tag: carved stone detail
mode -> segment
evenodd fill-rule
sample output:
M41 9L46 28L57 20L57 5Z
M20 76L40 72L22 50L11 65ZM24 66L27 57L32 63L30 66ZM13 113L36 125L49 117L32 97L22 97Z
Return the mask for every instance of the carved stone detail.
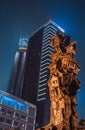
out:
M77 90L80 88L78 78L77 80L77 75L80 69L75 59L76 49L76 42L71 40L71 38L70 37L65 35L65 34L61 32L57 32L55 36L53 36L51 42L51 46L54 48L55 52L55 53L51 55L51 59L52 59L50 66L49 64L50 73L50 77L48 83L50 99L51 106L50 107L50 123L51 125L56 127L59 130L64 130L62 129L69 130L77 130L78 128L78 117L76 111L76 107L77 103L76 94Z

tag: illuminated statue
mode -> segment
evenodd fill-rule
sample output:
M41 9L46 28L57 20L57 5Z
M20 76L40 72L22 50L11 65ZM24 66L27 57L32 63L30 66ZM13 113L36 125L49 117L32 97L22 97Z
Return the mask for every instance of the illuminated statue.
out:
M50 100L50 124L47 125L47 127L43 127L44 130L51 130L55 128L55 129L60 130L78 130L78 117L76 111L76 107L77 103L76 94L77 92L80 88L80 83L78 79L77 80L77 75L80 69L75 59L76 49L76 42L72 40L70 36L66 35L60 31L58 31L55 36L53 36L51 41L50 43L52 47L53 47L55 52L51 55L51 59L52 59L50 66L49 64L50 73L50 77L48 81L49 92Z
M77 79L77 75L80 69L76 62L75 58L76 50L76 42L71 40L71 37L67 36L63 33L58 31L55 36L54 35L50 43L53 48L54 48L55 52L55 53L51 55L52 62L51 63L49 66L50 72L50 77L48 83L49 90L50 96L50 100L51 104L50 111L51 112L50 117L50 123L51 125L56 127L59 130L64 130L62 129L69 130L77 130L78 128L78 117L76 111L77 100L76 99L76 93L79 88L79 80Z

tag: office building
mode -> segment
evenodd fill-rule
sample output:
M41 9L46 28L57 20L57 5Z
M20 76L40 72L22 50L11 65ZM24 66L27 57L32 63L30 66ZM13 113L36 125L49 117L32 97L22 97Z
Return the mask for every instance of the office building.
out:
M36 114L36 106L30 103L20 99L21 98L18 98L12 95L7 93L0 90L0 130L9 130L13 128L20 128L20 130L35 130L35 126Z
M37 105L37 113L36 124L36 128L43 126L49 123L50 121L50 109L49 92L47 83L49 78L49 71L48 67L51 62L51 60L50 56L54 51L54 50L50 45L50 41L53 35L55 35L57 30L65 31L57 25L57 24L52 21L49 21L38 29L38 30L33 33L29 40L29 42L27 50L27 61L25 70L23 86L22 93L22 97L23 99L28 101L36 105Z
M25 68L26 58L27 49L26 45L27 43L25 42L27 42L24 38L20 38L19 45L20 46L18 50L16 52L13 65L11 74L10 79L9 85L8 88L8 92L16 96L21 97L23 85L24 77Z

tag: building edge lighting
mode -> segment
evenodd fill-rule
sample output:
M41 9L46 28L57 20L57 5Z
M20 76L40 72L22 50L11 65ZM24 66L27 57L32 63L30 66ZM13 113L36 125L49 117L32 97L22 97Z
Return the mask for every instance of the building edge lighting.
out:
M51 20L50 19L47 23L41 26L36 30L33 32L31 36L32 36L39 30L44 27L45 27L50 24L54 24L57 28L58 29L64 33L65 33L65 30L53 21Z

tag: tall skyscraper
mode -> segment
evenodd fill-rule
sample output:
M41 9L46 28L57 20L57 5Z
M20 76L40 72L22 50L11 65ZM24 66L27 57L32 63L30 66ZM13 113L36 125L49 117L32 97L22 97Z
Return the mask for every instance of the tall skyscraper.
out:
M23 85L22 94L21 94L23 99L28 101L36 105L37 105L37 111L36 128L43 126L49 123L50 121L50 105L49 96L49 92L47 84L49 77L49 71L48 67L51 62L51 60L50 56L54 51L54 50L50 45L50 41L53 35L57 33L55 32L59 30L64 31L64 30L57 25L57 24L52 21L50 21L48 22L42 26L35 32L34 32L32 36L30 37L28 46L27 51L27 60L24 77L24 81Z
M14 60L14 65L13 63L12 71L9 84L8 91L10 93L16 96L21 97L23 85L24 77L25 68L26 58L27 48L25 47L20 47L16 52Z

